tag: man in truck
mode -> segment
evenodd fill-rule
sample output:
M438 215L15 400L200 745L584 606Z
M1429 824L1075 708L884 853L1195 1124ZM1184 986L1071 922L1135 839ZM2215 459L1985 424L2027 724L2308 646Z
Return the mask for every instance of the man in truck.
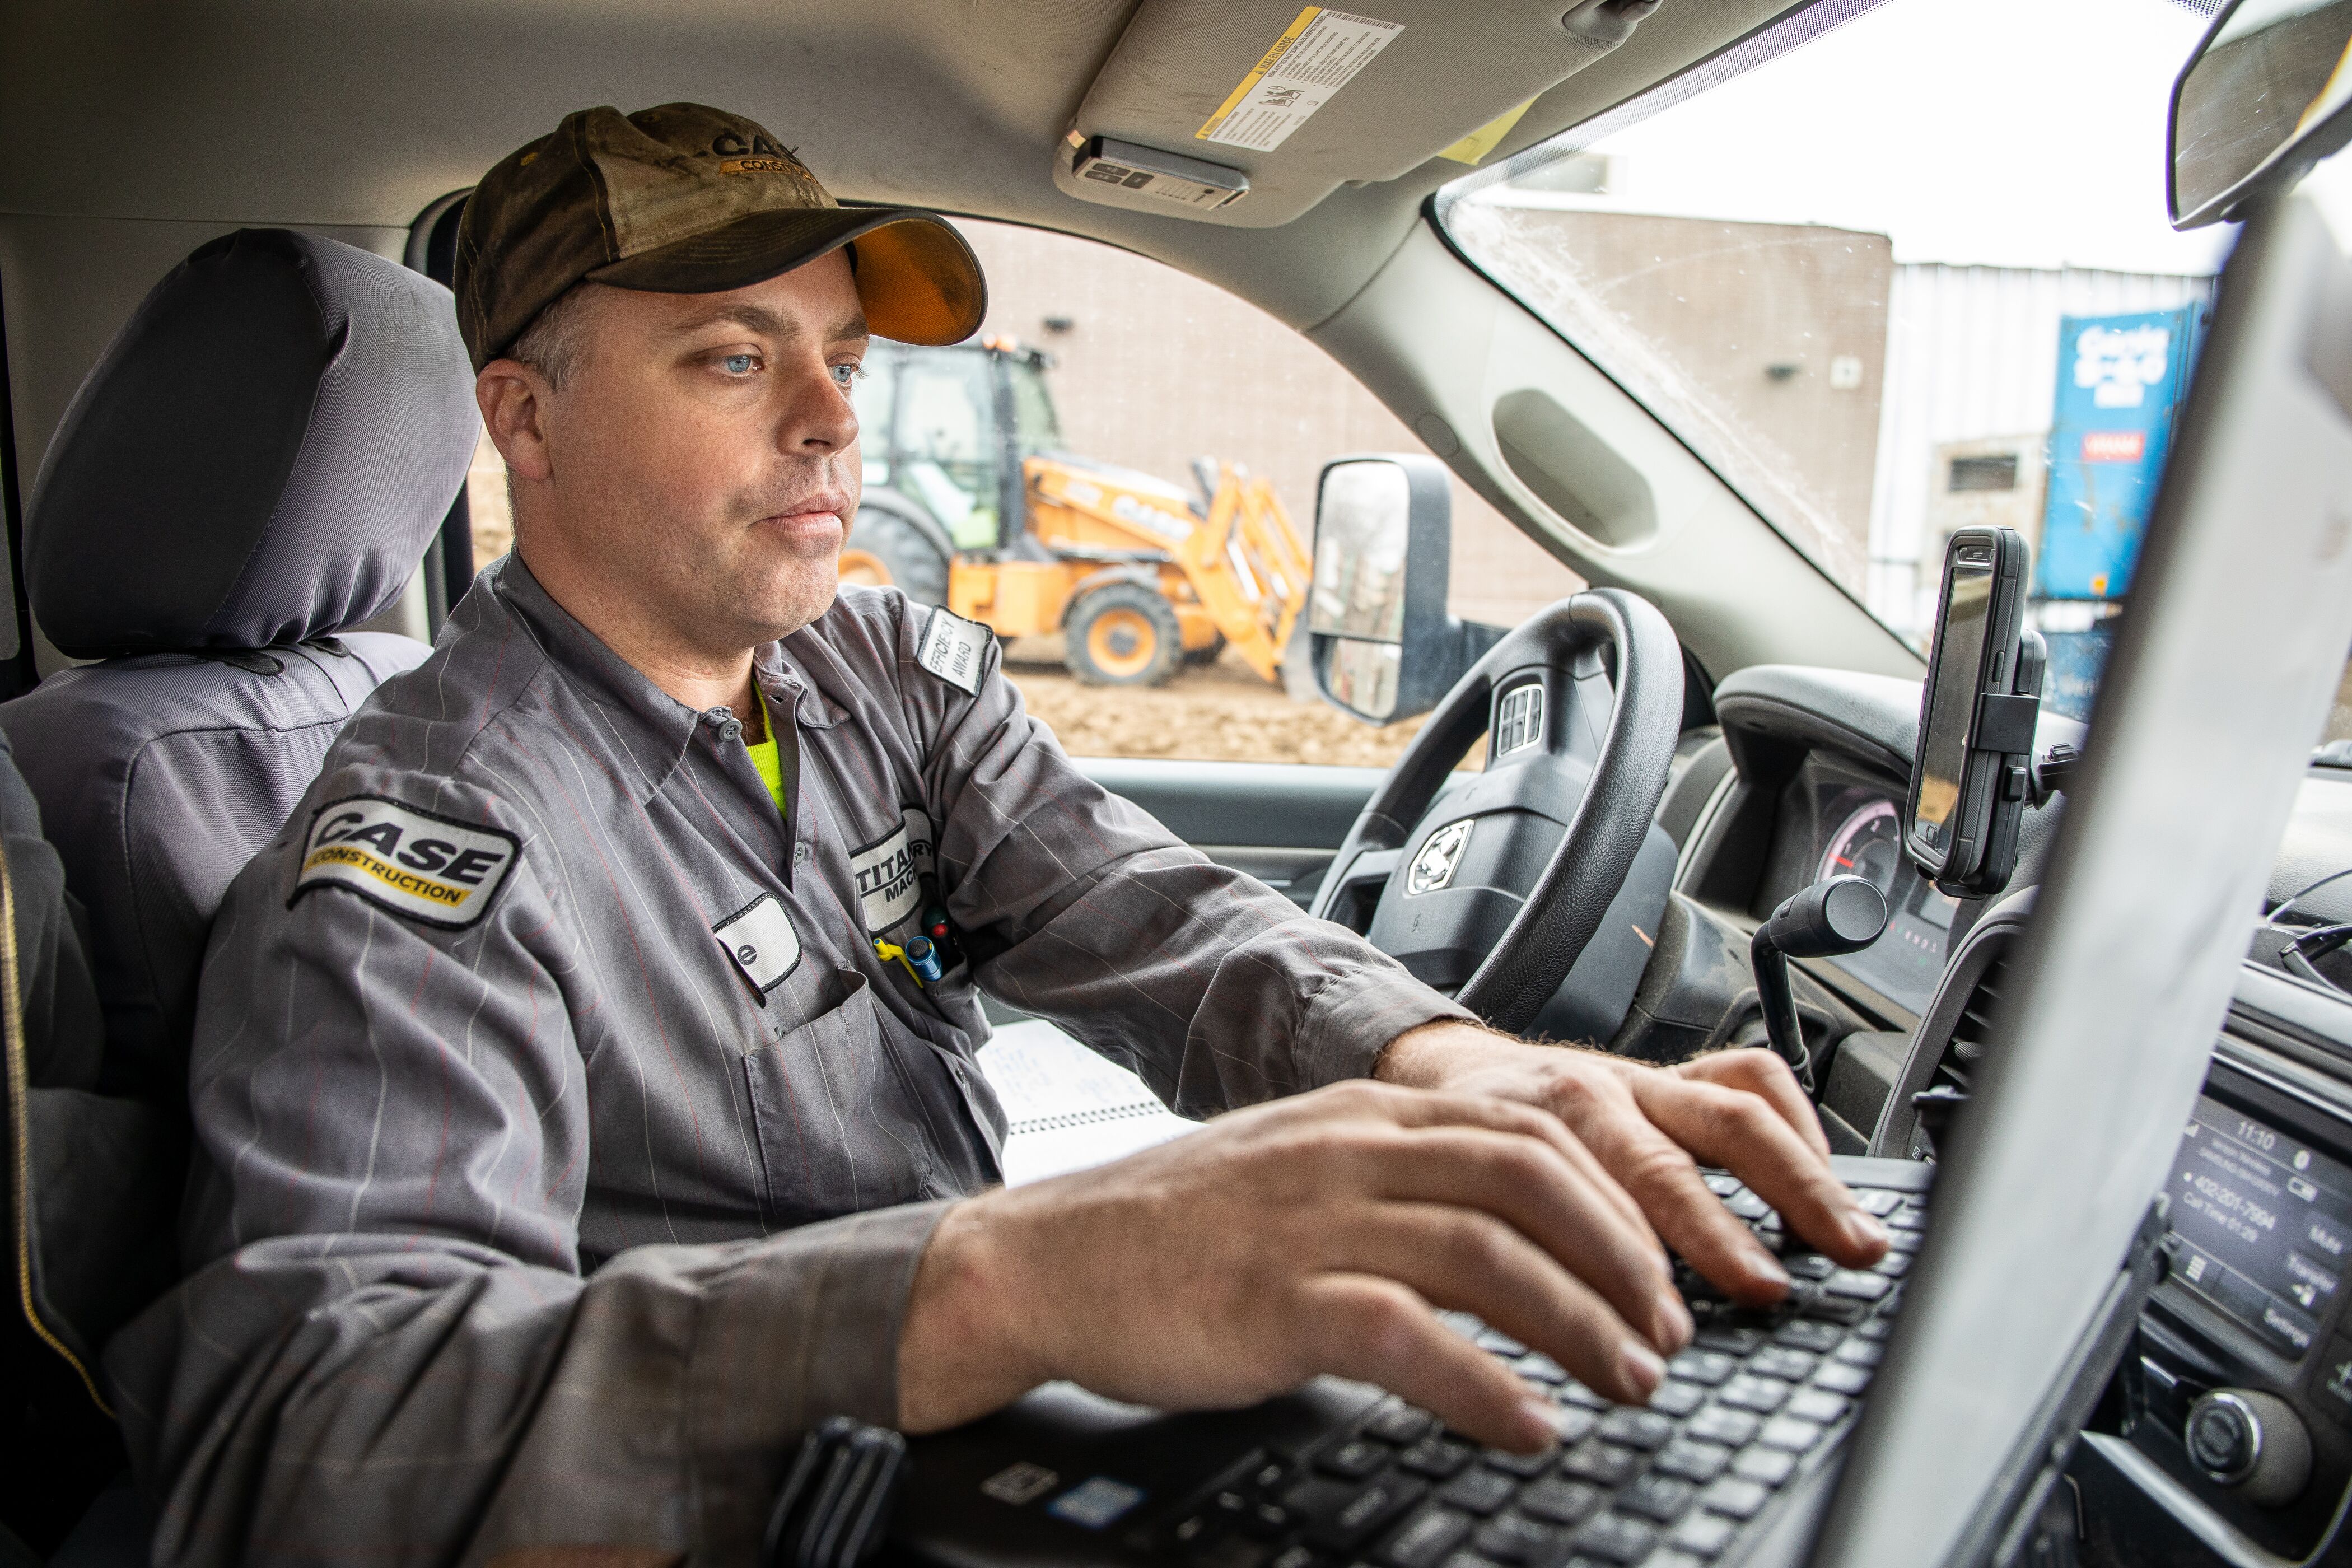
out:
M1730 1166L1831 1257L1866 1266L1886 1241L1833 1175L1812 1110L1776 1057L1735 1050L1665 1070L1496 1035L1360 939L1192 851L1085 777L1024 711L987 631L887 591L839 590L834 564L859 492L855 385L869 334L949 343L979 326L985 289L961 237L930 214L841 208L761 125L701 106L577 112L487 174L463 218L456 295L485 421L511 473L517 545L462 601L429 662L382 688L340 737L302 805L235 883L208 955L189 1086L201 1142L184 1234L192 1278L116 1341L109 1362L138 1468L163 1506L162 1562L489 1560L512 1548L597 1544L644 1550L609 1562L748 1558L794 1441L829 1414L924 1432L979 1416L1051 1378L1160 1405L1237 1405L1328 1372L1381 1383L1482 1441L1526 1451L1549 1441L1549 1406L1434 1315L1471 1310L1614 1400L1645 1400L1690 1332L1665 1248L1741 1300L1777 1298L1787 1276L1703 1184L1694 1160ZM1009 1190L995 1186L1004 1120L973 1059L984 1033L976 986L1066 1028L1210 1126L1100 1171Z

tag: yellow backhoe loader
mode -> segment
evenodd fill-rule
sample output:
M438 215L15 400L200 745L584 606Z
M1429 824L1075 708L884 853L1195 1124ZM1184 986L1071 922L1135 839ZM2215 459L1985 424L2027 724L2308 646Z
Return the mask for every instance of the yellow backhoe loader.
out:
M1269 484L1230 464L1196 460L1197 496L1150 475L1066 455L1039 354L993 340L979 345L923 349L876 342L859 395L865 492L840 562L845 582L898 585L918 601L945 606L1008 637L1064 634L1066 664L1079 680L1103 685L1160 685L1189 662L1208 662L1229 643L1261 677L1273 682L1306 596L1310 568L1306 551Z

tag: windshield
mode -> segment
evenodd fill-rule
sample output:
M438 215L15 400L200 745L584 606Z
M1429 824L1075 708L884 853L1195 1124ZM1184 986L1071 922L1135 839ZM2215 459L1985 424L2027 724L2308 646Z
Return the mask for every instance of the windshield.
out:
M1740 49L1701 69L1725 79L1697 93L1671 85L1441 193L1439 218L1454 245L1639 400L1780 533L1916 648L1932 623L1945 541L1957 527L2002 522L2024 534L2039 563L2032 623L2053 638L2053 667L2085 708L2109 616L2122 594L2230 226L2177 235L2167 223L2164 151L2170 85L2208 21L2170 0L1889 0L1842 24L1801 20L1822 36L1738 75Z

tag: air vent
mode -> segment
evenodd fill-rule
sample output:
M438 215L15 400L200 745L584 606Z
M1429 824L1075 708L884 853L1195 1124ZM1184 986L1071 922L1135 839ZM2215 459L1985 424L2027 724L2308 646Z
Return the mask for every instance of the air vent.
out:
M1940 1069L1958 1087L1966 1088L1970 1075L1982 1060L1990 1039L2000 996L2007 984L2007 942L2004 939L1978 977L1958 1019Z

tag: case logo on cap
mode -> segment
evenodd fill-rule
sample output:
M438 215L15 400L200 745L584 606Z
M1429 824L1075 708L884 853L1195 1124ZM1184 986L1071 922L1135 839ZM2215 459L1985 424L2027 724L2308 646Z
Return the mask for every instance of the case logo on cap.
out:
M955 616L941 608L933 608L917 651L917 662L930 673L970 694L976 695L982 674L982 657L993 636L988 627Z
M771 892L714 925L713 933L734 963L761 995L773 990L796 969L802 952L797 933L784 908Z
M332 886L354 892L384 909L426 925L453 930L468 928L482 918L520 857L520 841L514 834L422 811L380 795L362 795L327 803L315 811L289 906L312 889Z

